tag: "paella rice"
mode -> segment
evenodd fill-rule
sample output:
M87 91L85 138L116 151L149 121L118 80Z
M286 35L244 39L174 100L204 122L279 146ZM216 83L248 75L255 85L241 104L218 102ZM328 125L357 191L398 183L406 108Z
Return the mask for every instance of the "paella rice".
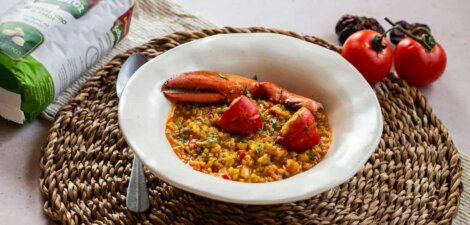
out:
M217 122L229 105L205 105L182 103L178 102L174 103L166 125L166 135L175 153L182 161L196 170L226 179L243 182L270 182L288 178L311 168L317 164L325 157L332 141L332 133L327 116L322 109L314 113L317 124L318 132L321 138L320 143L307 151L300 153L289 151L277 142L282 125L292 116L295 111L280 104L274 104L269 101L259 99L255 101L258 107L263 123L263 128L254 134L243 136L228 133L223 131L217 126Z

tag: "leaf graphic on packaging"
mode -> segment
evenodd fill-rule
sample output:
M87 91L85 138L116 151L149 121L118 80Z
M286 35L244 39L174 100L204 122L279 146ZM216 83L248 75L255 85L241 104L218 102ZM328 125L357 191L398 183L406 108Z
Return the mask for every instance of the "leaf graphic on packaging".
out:
M15 33L16 31L16 35L24 37L22 36L24 36L24 32L20 27L15 27L17 28L14 28Z
M8 36L13 36L17 33L16 32L15 30L8 29L4 29L6 30L3 30L2 34Z
M23 47L25 42L25 41L22 37L18 36L14 36L12 39L13 42L17 45Z

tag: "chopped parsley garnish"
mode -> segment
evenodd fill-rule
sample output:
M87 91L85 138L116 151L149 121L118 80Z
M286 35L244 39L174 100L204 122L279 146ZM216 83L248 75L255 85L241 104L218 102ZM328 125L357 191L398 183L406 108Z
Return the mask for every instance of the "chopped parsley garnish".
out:
M198 156L202 155L203 151L201 148L198 148L197 151Z
M309 153L309 160L315 160L315 152L312 150L310 150Z
M219 73L218 77L219 75L219 79L220 78L227 80L229 80L227 79L229 78L224 75Z
M261 152L259 151L263 149L263 146L255 145L254 149L257 153Z
M212 137L216 137L219 135L215 132L209 132L205 131L205 135L208 136Z
M217 140L212 139L208 139L206 140L201 142L201 145L205 145L206 143L213 144L217 144L218 143Z
M246 89L245 91L245 95L249 98L252 98L252 96L249 90Z
M229 93L232 94L234 93L234 89L229 89Z
M178 139L178 141L185 143L189 140L188 139L182 136L181 135Z
M285 124L287 122L281 122L280 124L275 126L277 128L282 128Z
M272 118L270 122L271 126L273 126L277 123L277 119L274 118L273 120Z

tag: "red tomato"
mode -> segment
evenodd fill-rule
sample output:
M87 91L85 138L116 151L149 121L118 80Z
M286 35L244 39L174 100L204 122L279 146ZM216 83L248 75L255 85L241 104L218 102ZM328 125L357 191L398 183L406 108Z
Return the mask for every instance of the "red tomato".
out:
M363 76L368 82L372 85L386 77L390 71L392 63L392 50L391 45L387 38L383 38L381 44L383 48L378 48L373 43L374 37L382 35L374 30L361 30L350 36L343 45L342 56L352 64Z
M444 71L446 66L446 53L440 44L436 43L430 52L419 43L408 37L401 40L396 47L394 55L394 67L399 76L411 85L420 86L426 85L432 83L440 77Z

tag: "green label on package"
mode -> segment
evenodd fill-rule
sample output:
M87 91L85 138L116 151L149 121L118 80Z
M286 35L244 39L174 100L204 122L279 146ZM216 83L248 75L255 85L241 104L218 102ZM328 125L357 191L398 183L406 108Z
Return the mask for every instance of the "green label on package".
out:
M44 40L43 36L39 30L27 24L22 23L18 22L6 22L0 24L0 52L6 55L11 59L18 60L23 58L28 55L41 44Z
M30 122L42 112L47 106L92 66L128 32L134 0L25 0L9 10L6 14L0 15L0 116L17 123L23 123Z

